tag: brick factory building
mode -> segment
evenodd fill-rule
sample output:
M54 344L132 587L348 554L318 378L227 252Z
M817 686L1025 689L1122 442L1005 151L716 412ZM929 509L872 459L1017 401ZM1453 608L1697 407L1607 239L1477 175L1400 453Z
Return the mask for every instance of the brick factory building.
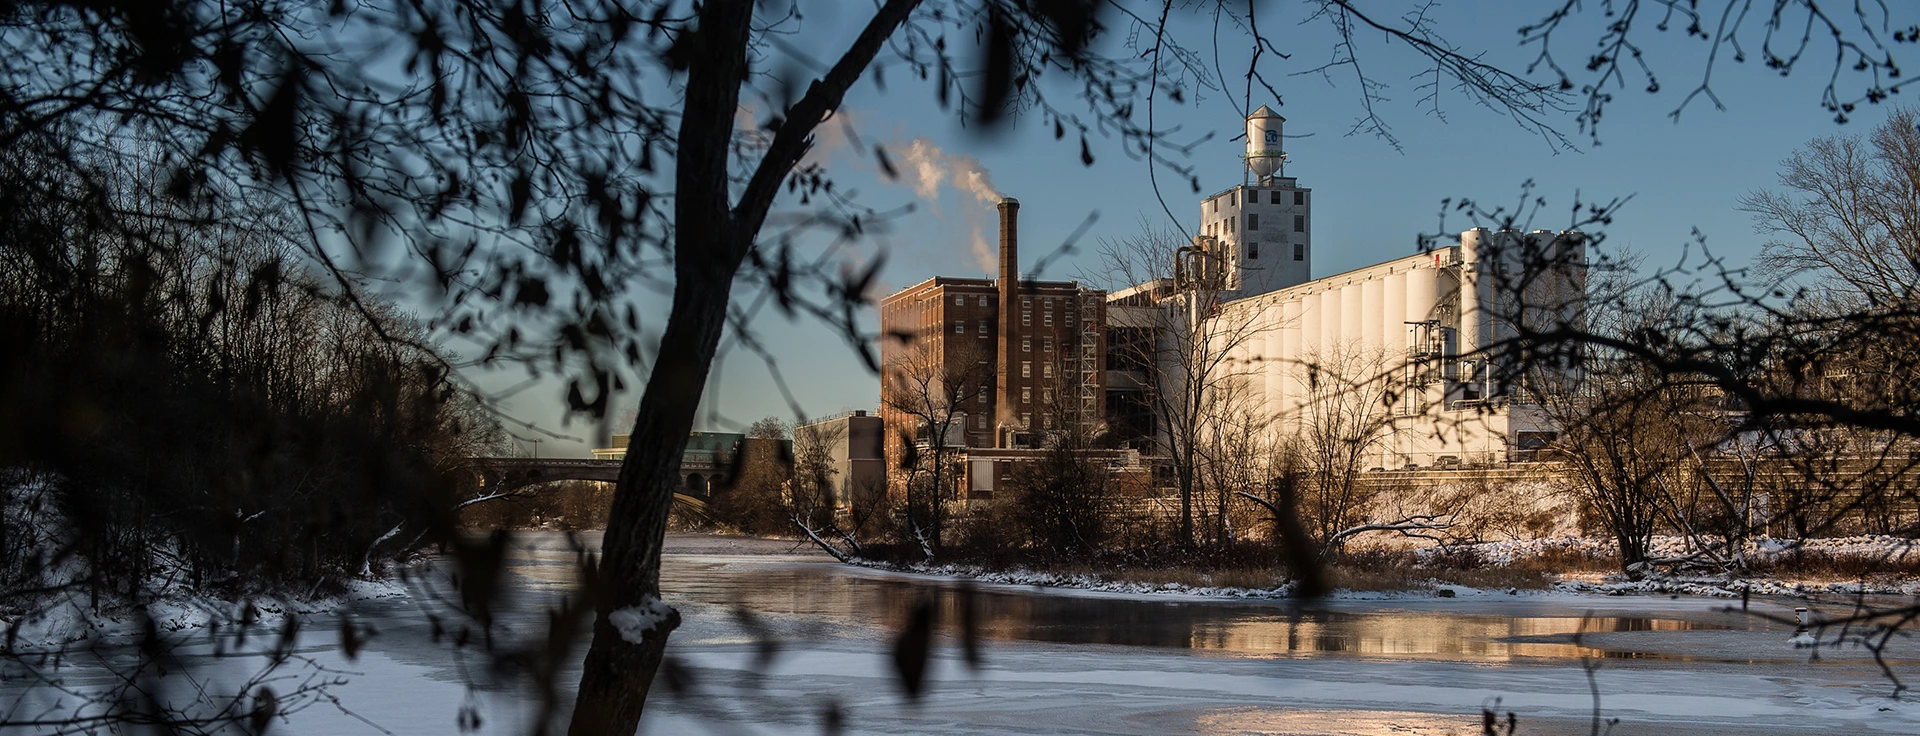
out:
M1047 433L1073 428L1096 435L1104 430L1106 293L1071 281L1043 281L1018 276L1018 201L1008 197L1000 202L999 279L934 277L881 300L883 380L880 411L887 430L886 454L889 470L901 467L908 443L939 443L965 458L959 478L967 492L950 491L956 498L988 499L1014 458L1043 446Z

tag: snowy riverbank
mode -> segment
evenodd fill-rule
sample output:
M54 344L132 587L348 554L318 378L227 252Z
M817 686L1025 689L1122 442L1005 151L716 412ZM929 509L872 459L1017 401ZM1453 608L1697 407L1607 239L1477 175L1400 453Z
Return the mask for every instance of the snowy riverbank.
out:
M147 619L158 632L176 632L234 626L244 622L258 630L273 631L283 628L288 617L328 616L358 603L404 599L410 595L408 587L401 579L363 580L347 580L339 592L323 595L255 595L232 601L215 595L178 593L158 596L142 603L104 602L96 610L83 592L75 590L45 596L30 606L0 614L0 631L4 631L17 651L55 650L81 642L130 640L143 632Z
M1408 585L1387 589L1336 588L1329 596L1336 599L1374 600L1430 597L1521 596L1551 593L1612 596L1633 595L1679 595L1714 598L1753 596L1789 598L1831 598L1858 595L1920 595L1920 579L1910 574L1878 573L1859 576L1751 572L1746 574L1650 571L1637 580L1620 573L1597 571L1593 563L1615 559L1613 542L1588 538L1562 537L1503 541L1412 549L1413 565L1403 572ZM1290 598L1297 592L1294 583L1255 587L1174 581L1130 580L1131 572L1063 572L1019 567L1001 570L972 564L892 563L856 559L853 564L872 569L981 583L1133 595L1163 595L1234 599ZM1783 566L1796 557L1814 556L1841 567L1885 566L1900 570L1920 562L1916 541L1882 535L1795 541L1764 539L1749 541L1741 553L1757 571ZM1543 572L1547 585L1484 587L1456 584L1462 559L1479 572L1521 568ZM1684 537L1656 537L1652 550L1655 558L1677 558L1688 553ZM1554 570L1551 563L1584 560L1570 569ZM1205 579L1205 573L1180 576Z

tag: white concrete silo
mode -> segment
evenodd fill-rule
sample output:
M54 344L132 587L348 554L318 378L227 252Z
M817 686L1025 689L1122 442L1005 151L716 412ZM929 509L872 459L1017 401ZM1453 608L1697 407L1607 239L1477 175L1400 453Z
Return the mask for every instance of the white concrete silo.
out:
M1290 410L1297 399L1298 390L1295 376L1299 375L1298 367L1301 355L1301 344L1305 326L1301 317L1303 300L1288 300L1281 305L1282 325L1280 329L1281 345L1277 368L1283 377L1279 384L1279 399L1269 404L1284 411Z
M1370 355L1380 352L1386 345L1386 337L1382 331L1382 314L1384 307L1384 282L1376 278L1370 278L1360 284L1361 301L1360 310L1361 328L1358 335L1363 346L1364 354Z
M1323 363L1330 361L1338 354L1338 348L1342 339L1342 302L1340 290L1336 287L1321 292L1318 306L1321 314L1321 335L1314 360Z
M1404 322L1421 322L1432 318L1432 313L1439 300L1441 271L1433 268L1419 268L1404 274L1405 282Z
M1384 302L1380 317L1383 346L1392 358L1394 365L1398 366L1403 358L1408 331L1404 318L1407 295L1407 273L1399 272L1388 275L1384 283Z
M1484 303L1480 296L1483 280L1481 271L1483 251L1491 235L1486 228L1474 228L1461 234L1461 251L1459 308L1458 353L1465 356L1479 350L1482 345L1483 324L1485 320Z
M1341 287L1339 301L1340 305L1342 330L1339 332L1335 355L1345 357L1355 355L1356 343L1361 343L1363 333L1361 317L1363 309L1363 296L1362 285L1350 283ZM1357 366L1341 366L1345 370L1354 370Z
M1297 348L1291 357L1296 365L1302 364L1307 358L1320 350L1324 328L1324 318L1320 303L1320 293L1306 293L1299 298L1300 308L1298 317L1301 333Z

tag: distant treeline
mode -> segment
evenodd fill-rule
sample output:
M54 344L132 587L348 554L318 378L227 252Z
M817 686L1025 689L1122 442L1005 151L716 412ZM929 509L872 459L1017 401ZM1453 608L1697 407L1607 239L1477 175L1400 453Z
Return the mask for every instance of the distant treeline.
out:
M157 586L220 586L241 590L282 583L306 591L402 550L426 529L450 524L443 471L455 457L497 452L503 436L495 420L448 380L449 370L418 324L390 304L343 297L303 271L287 238L306 231L283 209L221 199L220 209L172 198L164 171L127 168L137 156L102 157L113 165L74 159L71 147L29 139L0 150L0 459L7 512L0 515L0 572L7 597L54 582L122 600L137 599ZM406 534L387 534L405 521Z

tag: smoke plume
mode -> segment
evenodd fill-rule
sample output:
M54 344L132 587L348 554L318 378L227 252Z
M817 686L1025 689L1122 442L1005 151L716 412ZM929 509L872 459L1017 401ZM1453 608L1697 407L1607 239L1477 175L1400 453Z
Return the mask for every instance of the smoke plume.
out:
M970 230L970 248L978 266L990 276L997 270L997 249L986 237L986 216L1003 197L994 186L990 174L978 160L971 156L946 153L928 139L919 137L904 145L891 146L898 170L918 195L927 202L935 215L940 216L937 201L943 187L949 187L975 200L965 208L965 218Z

